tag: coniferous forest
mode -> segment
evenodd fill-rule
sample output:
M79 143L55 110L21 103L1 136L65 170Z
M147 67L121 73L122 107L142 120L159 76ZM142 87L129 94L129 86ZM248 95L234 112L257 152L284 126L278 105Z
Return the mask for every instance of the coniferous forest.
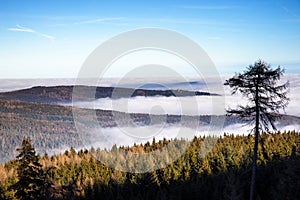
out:
M248 199L249 195L254 136L241 136L225 135L219 138L209 137L195 137L184 154L173 163L161 169L145 173L127 173L110 168L91 156L101 153L100 149L81 150L77 151L72 148L60 154L51 156L47 155L38 155L29 138L24 138L17 151L18 155L15 159L0 165L0 199L135 199ZM300 199L300 134L293 131L282 133L262 134L259 141L258 152L256 190L256 199ZM129 152L146 153L162 147L172 141L164 139L159 141L148 142L142 145L135 145L131 147L114 147L109 151L125 150ZM206 144L216 142L211 150L206 149ZM130 161L127 165L133 165Z
M136 124L149 125L152 120L157 124L162 123L164 116L169 127L176 124L182 127L193 127L197 125L208 125L211 118L216 116L203 115L197 116L185 116L183 121L179 115L155 115L136 113L127 113L110 110L95 110L96 124L91 123L90 112L89 108L79 108L53 103L61 100L70 99L70 88L63 87L45 88L37 87L26 90L4 93L0 102L0 170L0 199L32 200L47 199L51 200L74 199L144 199L228 199L232 200L243 199L285 199L300 199L300 133L295 131L277 132L271 133L268 128L270 124L274 130L276 125L289 124L299 124L300 118L295 116L281 115L279 109L285 108L289 99L286 95L287 83L283 85L275 85L284 71L279 67L274 70L267 64L260 60L245 72L228 80L225 84L231 86L234 93L238 90L248 97L250 103L246 106L238 105L238 109L227 110L228 116L217 116L217 119L224 119L224 126L246 122L251 125L255 120L255 135L231 134L225 134L221 136L195 136L192 140L176 137L170 140L166 139L138 144L130 146L120 146L114 145L109 149L94 147L87 149L81 149L96 139L97 134L90 132L91 128L100 127L115 127L119 125L126 127L133 120ZM80 123L75 124L74 111L81 116ZM158 92L142 90L148 95L154 95ZM50 92L45 90L55 91L63 88L62 92ZM61 150L64 144L67 150ZM109 92L113 88L105 88ZM268 131L260 133L260 129ZM166 97L170 94L163 92ZM81 131L76 130L79 125ZM198 95L204 95L201 91ZM50 150L59 150L54 152Z
M184 1L174 0L130 1L7 0L0 3L0 200L211 200L300 200L300 11L300 0L205 1L193 0Z

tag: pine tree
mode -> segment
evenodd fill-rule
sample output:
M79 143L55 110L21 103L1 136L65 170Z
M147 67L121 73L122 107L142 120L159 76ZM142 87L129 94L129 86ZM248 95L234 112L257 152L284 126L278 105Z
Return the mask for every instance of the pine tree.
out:
M42 192L43 181L42 176L42 166L39 162L39 158L36 154L35 150L31 143L29 139L24 137L22 143L22 147L17 149L18 153L20 154L16 157L17 159L18 165L17 170L18 176L18 180L13 187L16 191L16 194L17 198L22 199L30 200L31 199L37 200L38 199L43 199Z
M232 93L240 92L245 97L249 100L248 104L245 106L239 105L237 109L231 109L227 111L230 115L236 115L243 119L241 120L247 120L251 124L255 124L254 128L255 138L253 161L250 195L250 200L254 199L255 178L256 174L257 156L259 132L263 130L269 131L269 126L276 130L275 124L274 123L279 116L279 110L286 107L289 99L286 96L287 92L288 82L281 85L277 83L280 79L284 72L284 70L279 66L273 70L270 65L259 59L254 65L250 65L243 74L238 74L226 81L225 84L232 88Z

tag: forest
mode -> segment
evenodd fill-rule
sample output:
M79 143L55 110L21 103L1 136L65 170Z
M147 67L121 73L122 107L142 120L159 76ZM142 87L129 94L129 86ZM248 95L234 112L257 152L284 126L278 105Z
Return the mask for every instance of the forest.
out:
M84 149L77 151L73 148L67 150L63 153L50 156L46 153L42 156L36 153L28 138L24 138L17 151L18 157L0 165L0 199L80 199L216 199L248 199L251 171L254 137L250 135L246 136L225 135L221 137L196 137L192 140L187 149L175 162L163 168L143 173L131 173L121 171L108 167L95 158L104 150L92 148L88 150ZM268 134L264 133L260 135L258 150L256 192L256 199L300 199L300 133L293 131ZM130 147L113 147L110 151L124 150L128 152L143 154L159 149L172 142L176 141L187 142L179 139L156 141L154 140L141 145L136 144ZM125 163L136 168L140 164L129 161ZM208 148L210 143L214 144L212 149ZM121 160L123 158L115 158Z
M38 153L44 154L46 152L49 154L57 153L62 149L73 147L76 149L80 148L86 144L85 137L78 133L75 125L72 111L76 110L76 112L80 114L81 130L88 132L94 124L90 123L90 115L91 110L66 106L54 105L30 102L0 100L0 162L5 162L16 156L15 146L20 145L24 136L30 137ZM210 124L211 117L218 118L225 118L224 127L241 122L241 120L233 116L216 116L202 115L198 116L160 115L154 115L134 113L126 113L108 110L96 110L97 119L100 127L104 128L120 126L133 125L130 123L135 123L144 126L157 123L165 123L165 126L179 125L183 127L195 127ZM281 119L281 124L300 124L300 118L295 116L283 115Z
M270 65L259 59L254 65L250 65L244 73L237 74L223 84L232 88L232 94L239 92L248 99L248 105L239 105L235 108L226 110L227 115L219 116L208 115L198 116L155 115L135 113L125 113L114 111L84 109L50 104L55 100L70 99L70 88L62 91L63 95L46 91L41 87L35 87L30 98L21 100L17 98L16 93L8 93L9 98L0 100L0 143L1 157L6 156L0 165L0 200L4 199L29 200L48 199L52 200L73 199L196 199L248 199L252 200L257 199L300 199L300 133L294 130L281 132L275 129L278 123L299 124L300 117L281 115L280 110L286 108L290 99L287 96L289 82L277 84L284 71L279 66L273 70ZM177 124L187 127L198 127L198 125L208 125L213 117L224 120L224 126L240 122L253 125L252 131L248 135L234 134L195 136L191 139L176 137L170 140L165 138L157 142L154 136L152 142L122 146L114 145L110 148L99 148L100 144L87 149L76 150L79 146L91 142L95 137L85 141L85 135L90 133L91 128L120 127L136 124L141 125L153 125L152 119L155 123L164 123L170 126ZM137 89L135 94L145 96L158 94L144 91ZM113 98L110 90L98 92ZM39 97L52 100L50 102L40 102ZM124 96L126 90L122 89L119 98ZM69 148L61 152L61 144ZM172 91L164 91L165 96L171 95ZM47 149L59 149L55 154ZM86 92L85 87L76 95ZM38 101L32 101L31 96L35 96ZM96 123L91 123L94 115Z
M178 89L174 90L160 90L142 89L115 87L99 87L91 86L78 85L74 86L54 86L50 87L38 86L30 88L13 91L5 92L0 93L0 99L9 100L15 100L27 102L34 102L52 104L71 103L73 98L76 100L87 101L91 101L95 99L104 98L126 98L139 96L143 96L147 97L152 96L162 96L166 97L175 96L218 96L218 94L212 94L207 92L197 91L191 91Z
M56 153L58 150L71 147L78 148L85 146L86 142L76 128L72 111L76 111L80 116L80 128L88 133L93 128L90 126L99 126L103 128L129 125L132 126L132 123L144 125L159 123L165 123L169 126L176 124L186 127L195 127L201 125L208 125L212 116L198 116L160 115L154 115L134 113L126 113L108 110L96 110L97 119L99 124L94 124L90 122L92 110L65 106L28 102L0 100L0 162L7 161L16 156L14 148L20 144L24 135L30 137L38 152L43 153L47 152L50 154ZM225 126L238 122L236 118L232 117L225 117ZM300 118L286 115L285 120L300 122Z

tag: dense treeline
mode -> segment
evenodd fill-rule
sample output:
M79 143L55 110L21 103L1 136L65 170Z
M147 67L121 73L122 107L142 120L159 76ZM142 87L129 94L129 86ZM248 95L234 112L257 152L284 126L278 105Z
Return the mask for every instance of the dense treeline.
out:
M248 199L251 173L251 158L254 140L253 136L241 136L225 135L221 138L205 137L195 137L185 153L174 162L166 167L146 173L127 173L110 168L91 156L101 154L102 150L93 148L89 151L85 150L76 151L72 148L59 155L49 156L46 153L43 157L37 156L41 165L40 170L40 177L34 178L43 182L43 187L39 188L39 197L46 199ZM257 193L257 199L300 199L300 134L296 132L291 132L271 134L262 134L260 138L258 156ZM22 160L14 159L0 166L0 199L17 199L19 193L16 187L24 176L20 173ZM141 154L159 149L173 141L166 140L158 141L154 140L143 145L135 145L131 147L113 147L111 151L123 150ZM126 165L132 165L132 161L126 161ZM214 144L213 148L209 149L209 144ZM134 167L140 167L135 163ZM37 158L32 155L33 160ZM147 160L143 162L152 162ZM123 158L115 158L121 160Z

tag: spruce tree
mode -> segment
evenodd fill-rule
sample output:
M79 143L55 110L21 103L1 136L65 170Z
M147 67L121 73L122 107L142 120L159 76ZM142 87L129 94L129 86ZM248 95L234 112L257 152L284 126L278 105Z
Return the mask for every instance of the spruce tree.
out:
M255 178L256 174L257 156L259 132L264 130L269 131L269 126L275 130L276 130L275 123L276 119L280 117L279 113L280 109L284 109L287 105L289 100L286 95L287 93L288 82L279 85L278 82L285 71L279 66L275 69L272 69L270 65L259 59L254 65L250 65L244 73L237 74L224 83L232 88L232 94L239 92L249 100L247 106L240 105L235 109L226 110L229 115L236 115L251 124L254 124L254 129L255 139L253 161L250 194L250 200L254 199Z
M43 183L42 172L42 166L39 162L39 158L36 154L35 150L31 143L29 139L24 137L23 139L21 148L18 148L19 155L15 158L17 158L18 167L17 165L18 180L15 184L13 188L16 190L16 194L17 198L22 199L31 200L43 199L42 192Z

